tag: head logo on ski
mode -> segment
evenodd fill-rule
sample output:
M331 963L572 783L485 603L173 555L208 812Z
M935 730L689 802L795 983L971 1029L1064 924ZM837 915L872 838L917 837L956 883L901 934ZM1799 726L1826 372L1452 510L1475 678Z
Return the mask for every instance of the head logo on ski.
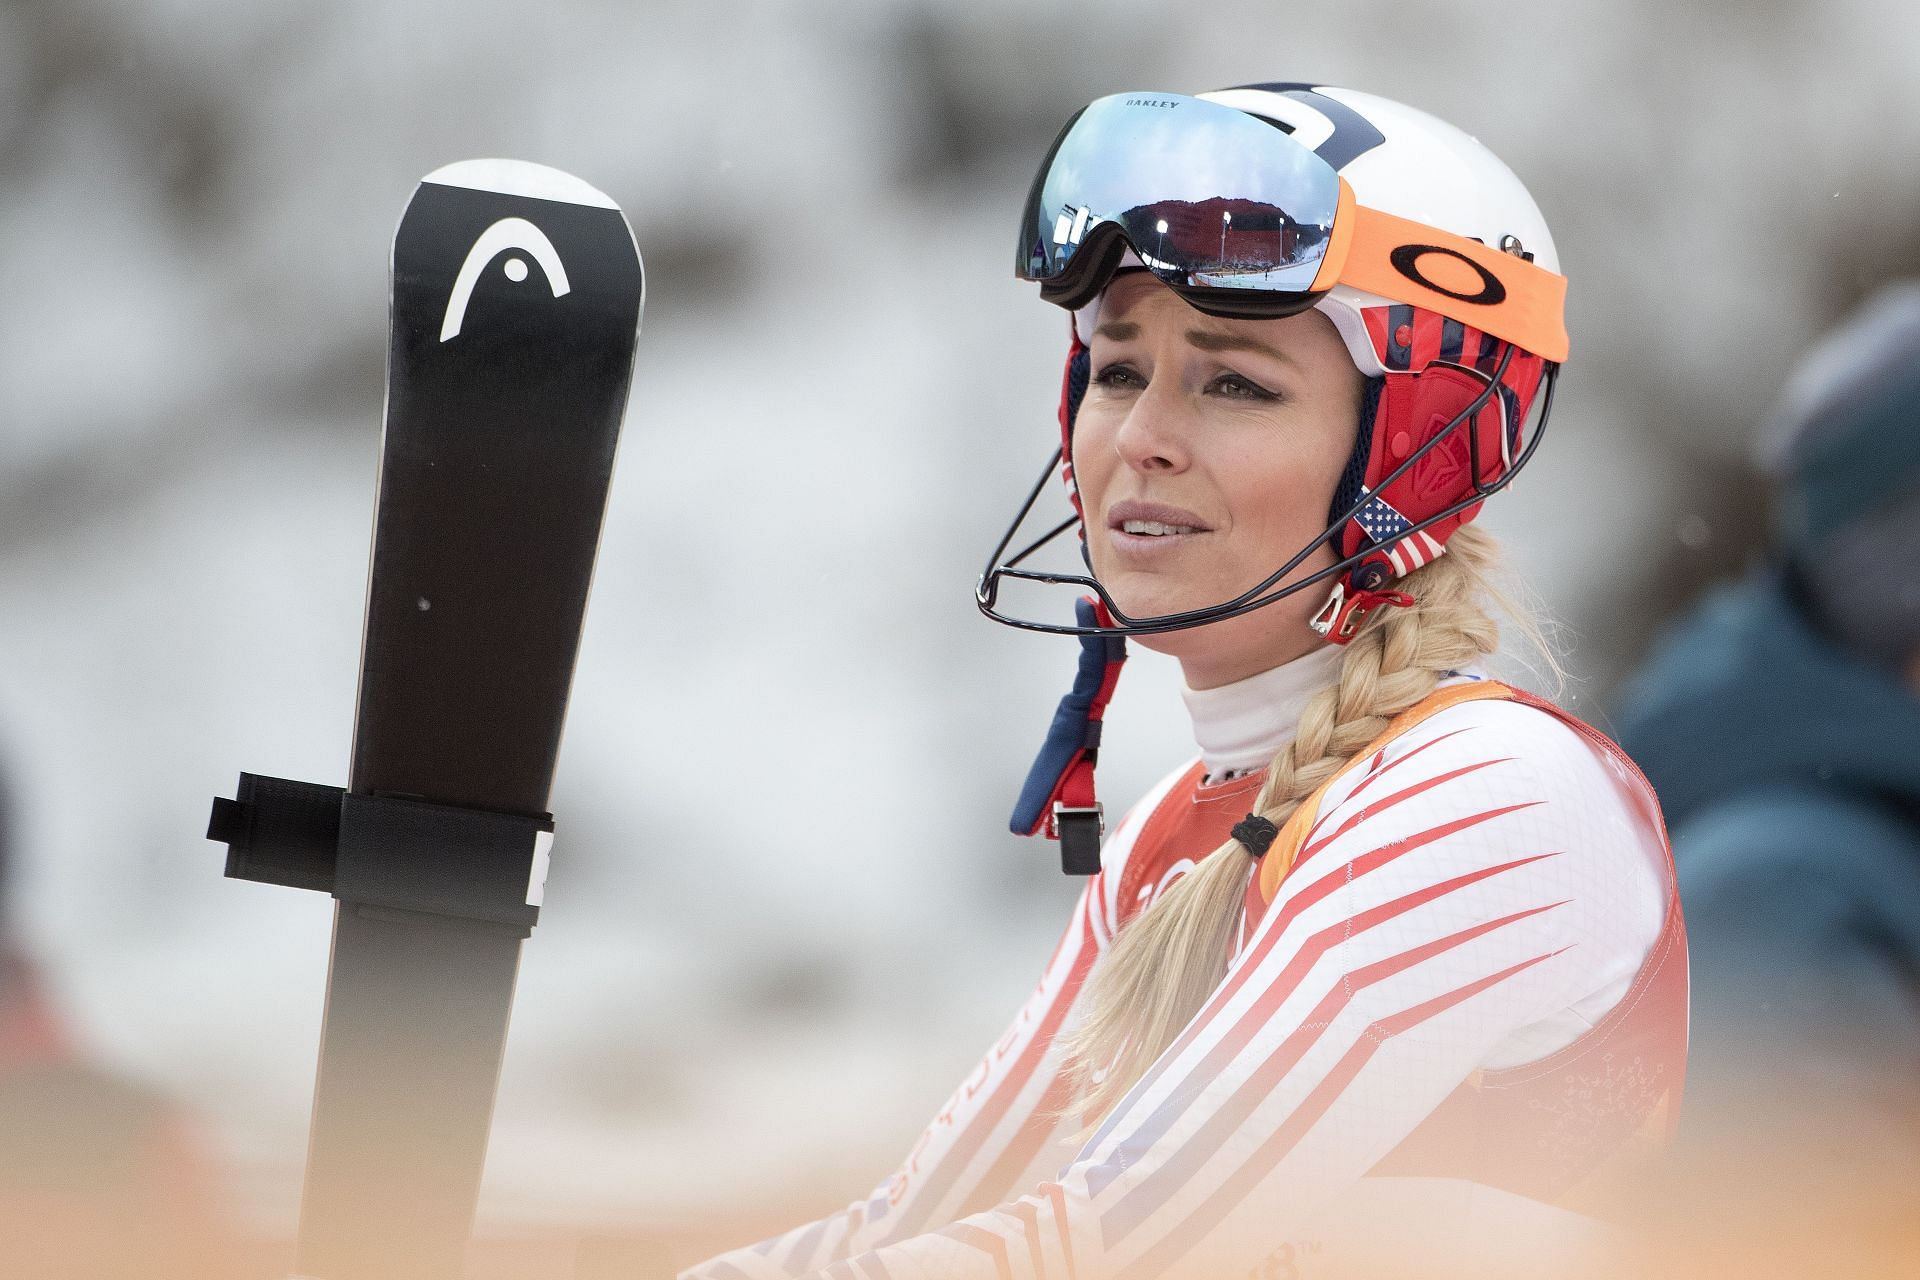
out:
M546 275L554 298L565 296L571 289L561 258L549 239L537 226L523 218L509 217L494 223L478 238L464 260L451 293L440 333L440 342L446 342L459 335L469 301L482 273L498 255L509 250L520 250L532 256ZM525 262L515 256L502 265L504 273L514 283L524 282L528 274Z

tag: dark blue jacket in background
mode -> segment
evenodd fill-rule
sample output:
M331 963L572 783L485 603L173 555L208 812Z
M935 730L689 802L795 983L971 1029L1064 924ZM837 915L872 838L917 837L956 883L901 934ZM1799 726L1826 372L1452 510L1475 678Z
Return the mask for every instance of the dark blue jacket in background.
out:
M1620 742L1653 781L1670 826L1692 960L1692 1041L1682 1133L1731 1124L1749 1141L1790 1145L1826 1176L1920 1169L1920 699L1888 672L1848 657L1809 628L1777 572L1765 569L1715 593L1670 632L1640 676L1625 690L1615 724Z

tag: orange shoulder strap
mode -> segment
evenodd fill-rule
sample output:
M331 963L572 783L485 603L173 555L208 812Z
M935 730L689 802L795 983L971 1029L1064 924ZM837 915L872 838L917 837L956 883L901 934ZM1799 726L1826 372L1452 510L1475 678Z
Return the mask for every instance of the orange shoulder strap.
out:
M1352 757L1296 808L1261 862L1258 883L1262 901L1271 903L1301 848L1327 791L1341 778L1399 736L1435 715L1461 703L1489 699L1514 700L1518 691L1499 681L1480 680L1441 687L1392 719L1386 728L1366 747Z

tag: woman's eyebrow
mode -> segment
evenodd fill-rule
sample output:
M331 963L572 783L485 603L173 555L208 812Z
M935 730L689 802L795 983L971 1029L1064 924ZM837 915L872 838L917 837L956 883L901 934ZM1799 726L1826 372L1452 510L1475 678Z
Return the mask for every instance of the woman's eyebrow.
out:
M1240 350L1255 352L1297 367L1298 362L1286 352L1252 337L1239 334L1197 328L1188 330L1184 336L1190 344L1201 350L1215 353ZM1139 337L1142 329L1138 323L1122 320L1113 320L1099 324L1095 335L1113 342L1127 342Z
M1298 364L1288 353L1252 337L1240 334L1201 329L1189 329L1185 335L1186 340L1195 347L1207 352L1249 351L1294 365Z

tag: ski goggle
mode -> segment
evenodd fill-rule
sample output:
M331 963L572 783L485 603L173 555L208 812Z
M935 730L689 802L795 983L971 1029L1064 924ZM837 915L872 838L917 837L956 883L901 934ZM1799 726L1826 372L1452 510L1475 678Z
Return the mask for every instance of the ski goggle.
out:
M1568 355L1563 306L1567 280L1515 253L1358 204L1349 185L1329 163L1275 125L1238 109L1178 94L1137 92L1098 98L1068 122L1037 173L1024 213L1015 274L1041 285L1043 298L1074 310L1097 298L1129 247L1145 267L1199 310L1227 317L1274 317L1308 309L1337 284L1436 311L1557 363Z

